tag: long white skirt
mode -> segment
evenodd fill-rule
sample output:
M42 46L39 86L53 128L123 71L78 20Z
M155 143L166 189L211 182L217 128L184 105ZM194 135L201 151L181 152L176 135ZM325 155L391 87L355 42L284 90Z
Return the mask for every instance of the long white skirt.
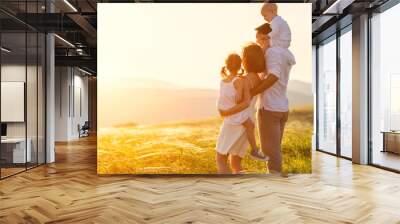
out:
M243 125L234 125L224 121L222 124L216 145L216 151L223 155L231 154L229 155L236 155L242 158L246 155L246 150L248 149L249 145L246 134L245 129Z

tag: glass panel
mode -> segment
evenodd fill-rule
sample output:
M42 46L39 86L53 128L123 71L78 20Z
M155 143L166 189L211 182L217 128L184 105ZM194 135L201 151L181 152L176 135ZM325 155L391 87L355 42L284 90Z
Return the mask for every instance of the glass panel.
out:
M8 50L1 50L2 57L1 58L1 119L2 127L1 152L2 170L1 168L2 177L8 176L25 170L26 162L31 160L31 151L26 149L25 95L26 87L26 34L21 32L22 33L1 33L1 44L3 48Z
M38 37L39 37L38 54L39 59L38 68L38 163L41 164L45 163L45 107L45 61L46 57L45 50L45 35L40 33Z
M325 151L332 153L336 153L336 40L333 36L333 40L329 42L319 46L318 51L318 106L318 149Z
M340 109L341 131L341 155L347 157L352 158L352 34L351 30L341 35L340 40L340 62L341 66L340 79Z
M1 58L0 62L1 68L1 104L2 140L0 146L0 177L2 178L16 173L45 162L45 71L44 67L45 63L45 35L37 32L18 21L14 20L4 13L0 12L1 28ZM43 13L45 9L45 0L28 2L22 1L9 1L5 2L1 1L0 6L15 14L20 13Z
M390 74L390 101L390 130L394 131L399 130L400 130L400 101L398 97L399 95L400 97L400 73L398 74L394 73L396 74Z
M28 169L29 168L37 166L38 154L38 145L37 141L38 123L37 125L38 119L37 103L38 93L37 85L38 67L37 68L38 60L38 37L37 32L31 30L27 30L27 78L26 83L27 87L26 100L27 108L26 106L27 114L27 142L28 146L27 149L31 151L30 157L31 156L30 160L27 164ZM38 4L35 0L34 2L27 2L26 12L31 13L38 13ZM38 22L31 19L33 23Z
M38 92L37 84L38 74L38 66L37 68L38 60L38 51L37 47L38 43L38 37L36 32L27 33L28 43L28 51L27 75L27 100L27 137L28 149L30 148L31 153L30 154L31 157L28 163L28 168L33 167L37 165L38 155L38 144L37 140L38 124L38 118L37 120L38 112L37 104Z
M400 122L399 118L400 110L400 105L398 97L400 94L400 65L398 61L398 53L400 50L400 45L396 44L400 38L400 33L392 27L397 27L397 24L400 19L400 5L397 5L392 8L380 14L374 15L371 20L372 30L372 72L371 89L372 93L371 102L372 114L371 112L372 130L372 163L393 169L400 170Z

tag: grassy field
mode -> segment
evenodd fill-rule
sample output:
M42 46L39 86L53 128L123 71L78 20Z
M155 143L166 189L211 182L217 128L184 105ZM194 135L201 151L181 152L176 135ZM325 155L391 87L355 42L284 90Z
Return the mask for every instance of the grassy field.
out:
M198 121L190 121L147 126L137 126L133 124L129 124L113 128L107 128L100 129L98 139L98 174L212 174L217 172L215 160L215 146L217 137L222 119L216 118ZM283 149L283 169L290 173L311 173L311 159L312 111L312 107L293 109L290 113L284 136ZM265 163L252 160L248 155L244 158L243 166L247 173L267 173Z

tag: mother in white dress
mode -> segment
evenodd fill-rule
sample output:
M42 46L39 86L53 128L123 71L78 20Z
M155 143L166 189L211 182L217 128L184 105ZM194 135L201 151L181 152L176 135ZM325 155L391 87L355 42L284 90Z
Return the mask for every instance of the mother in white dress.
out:
M246 134L245 127L240 124L234 124L233 122L229 122L231 116L235 117L235 113L229 117L225 117L221 127L216 146L217 156L217 165L219 173L232 173L236 174L242 172L242 168L241 163L249 147L249 143ZM266 67L262 48L256 44L250 43L243 48L242 53L242 62L245 74L253 73L257 74L265 71ZM249 107L244 110L250 114L250 118L255 122L255 105L256 97L253 97L250 102L243 102L238 105L234 104L231 106L236 108L241 107ZM250 86L247 86L244 91L249 91L244 93L250 95ZM229 158L231 169L228 169L228 163L227 165L228 156ZM221 115L223 115L225 111L220 111ZM235 102L234 98L229 100ZM236 94L231 94L229 95L233 96ZM234 91L233 87L231 91Z

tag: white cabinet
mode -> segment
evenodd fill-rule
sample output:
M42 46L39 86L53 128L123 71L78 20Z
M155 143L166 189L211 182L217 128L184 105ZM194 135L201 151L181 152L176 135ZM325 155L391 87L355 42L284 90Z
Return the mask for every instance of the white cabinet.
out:
M27 143L26 152L25 149L25 138L9 138L5 139L2 139L1 142L2 145L6 145L6 147L11 147L12 149L12 163L20 163L31 162L32 160L32 155L31 150L32 146L32 142L30 138L27 139Z

